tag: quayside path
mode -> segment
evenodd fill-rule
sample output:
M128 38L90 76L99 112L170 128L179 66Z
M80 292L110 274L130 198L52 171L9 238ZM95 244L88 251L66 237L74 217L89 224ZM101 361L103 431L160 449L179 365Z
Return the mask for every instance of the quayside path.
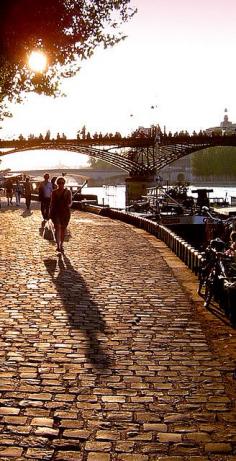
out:
M233 376L236 354L236 333L221 313L204 311L201 299L196 296L196 278L161 241L143 231L124 223L96 215L74 211L72 217L64 256L58 257L53 243L43 240L42 236L40 211L35 204L31 213L25 212L24 208L8 207L3 204L0 216L0 459L76 461L176 461L236 460L236 445L235 380Z

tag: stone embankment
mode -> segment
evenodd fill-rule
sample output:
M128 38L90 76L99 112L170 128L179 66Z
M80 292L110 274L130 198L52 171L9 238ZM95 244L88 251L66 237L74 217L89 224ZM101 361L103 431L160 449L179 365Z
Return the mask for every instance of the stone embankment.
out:
M221 312L204 311L201 300L196 294L196 277L186 267L161 241L142 230L110 218L73 211L64 255L58 256L54 243L42 239L41 217L38 205L29 213L22 208L3 206L0 211L0 306L1 331L0 348L0 459L72 461L205 461L235 460L236 446L234 369L236 354L236 334Z

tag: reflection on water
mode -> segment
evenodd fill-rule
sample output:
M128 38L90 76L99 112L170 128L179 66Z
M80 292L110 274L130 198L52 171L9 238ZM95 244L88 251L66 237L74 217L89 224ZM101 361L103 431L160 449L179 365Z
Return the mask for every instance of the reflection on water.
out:
M119 208L124 209L125 207L125 200L126 186L124 185L120 185L116 186L104 186L101 188L94 188L99 190L95 193L97 194L99 199L100 199L99 193L100 195L101 193L101 200L99 200L99 203L103 203L103 200L105 205L108 205L113 208Z

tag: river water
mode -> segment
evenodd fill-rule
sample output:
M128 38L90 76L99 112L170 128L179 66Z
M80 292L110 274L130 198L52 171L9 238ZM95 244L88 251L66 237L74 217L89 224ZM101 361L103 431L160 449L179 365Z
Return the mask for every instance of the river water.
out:
M97 195L99 204L109 205L112 208L125 209L125 205L126 185L118 185L116 186L90 187L85 186L81 191L85 194L93 194ZM207 187L207 189L213 189L213 193L210 193L210 197L215 198L220 198L227 199L228 202L231 203L231 197L236 197L236 187ZM189 189L188 194L196 198L196 195L191 192L197 188L203 188L196 185L192 185ZM77 180L71 176L67 176L67 180L68 184L77 184Z

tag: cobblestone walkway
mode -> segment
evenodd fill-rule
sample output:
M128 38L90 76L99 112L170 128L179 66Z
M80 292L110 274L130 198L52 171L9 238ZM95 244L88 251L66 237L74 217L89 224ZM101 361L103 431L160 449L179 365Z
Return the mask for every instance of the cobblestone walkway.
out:
M28 214L22 209L1 208L0 216L0 459L78 461L175 461L236 460L235 403L231 394L227 392L221 360L211 347L197 310L166 262L159 248L151 243L146 233L123 223L95 215L73 212L70 228L70 237L65 244L65 256L57 257L54 244L43 240L41 233L41 221L39 209ZM226 361L223 366L234 366Z

